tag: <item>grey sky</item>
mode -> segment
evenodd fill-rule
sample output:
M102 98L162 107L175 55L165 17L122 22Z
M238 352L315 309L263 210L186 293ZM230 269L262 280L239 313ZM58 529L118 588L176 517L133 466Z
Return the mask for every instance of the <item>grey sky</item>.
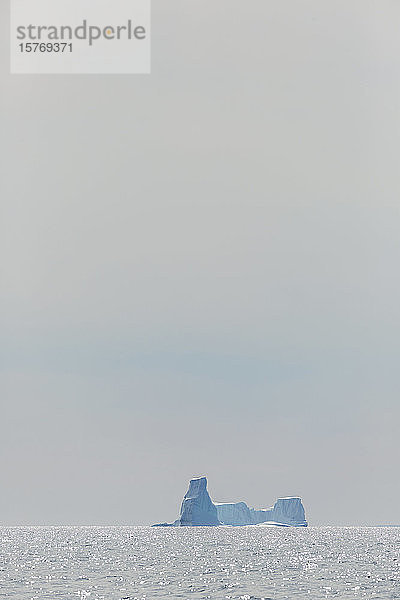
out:
M0 521L5 524L143 524L175 518L190 476L207 474L211 495L218 501L243 500L256 507L270 505L279 495L302 495L311 524L399 524L399 295L399 107L400 5L397 1L239 0L153 0L153 71L151 76L9 76L7 2L1 2L1 297L1 470Z

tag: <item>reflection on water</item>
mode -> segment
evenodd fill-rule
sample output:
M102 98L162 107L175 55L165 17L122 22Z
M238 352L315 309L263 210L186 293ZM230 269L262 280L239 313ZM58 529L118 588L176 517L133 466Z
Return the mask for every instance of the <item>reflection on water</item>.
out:
M305 598L400 599L400 528L322 528L294 529L255 527L233 528L182 528L154 529L146 527L26 528L0 528L0 597L15 600L84 600L149 600L160 598L242 600Z

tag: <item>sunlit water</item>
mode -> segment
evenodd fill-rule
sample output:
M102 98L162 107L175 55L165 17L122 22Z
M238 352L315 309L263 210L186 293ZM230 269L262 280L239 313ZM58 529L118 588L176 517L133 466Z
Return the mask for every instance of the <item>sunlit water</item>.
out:
M28 600L87 600L150 600L159 598L252 600L294 598L341 598L400 599L400 528L323 528L293 529L254 527L232 528L173 528L163 529L140 527L106 528L58 528L0 528L0 598Z

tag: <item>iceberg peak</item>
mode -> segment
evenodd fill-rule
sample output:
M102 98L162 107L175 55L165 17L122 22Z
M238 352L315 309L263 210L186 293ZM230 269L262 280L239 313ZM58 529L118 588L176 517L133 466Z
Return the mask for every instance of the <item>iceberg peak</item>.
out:
M179 520L179 526L186 526L196 525L200 526L213 526L221 524L218 519L217 510L208 493L207 488L207 481L206 477L201 477L190 480L189 487L182 502Z

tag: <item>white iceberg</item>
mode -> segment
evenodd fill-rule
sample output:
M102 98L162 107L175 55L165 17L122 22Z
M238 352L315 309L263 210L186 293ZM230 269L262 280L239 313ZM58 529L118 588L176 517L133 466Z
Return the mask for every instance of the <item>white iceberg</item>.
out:
M236 526L254 524L255 522L252 517L250 509L245 502L238 502L236 503L215 503L216 508L219 521L223 524Z
M236 503L216 503L218 518L222 524L237 526L242 525L254 525L264 523L275 524L290 526L307 526L304 508L300 497L286 497L284 498L279 498L275 503L273 507L265 509L249 509L244 502Z
M235 526L258 525L306 527L307 523L301 497L291 497L279 498L271 508L257 509L249 508L245 502L229 503L214 503L208 494L206 477L199 477L191 480L181 505L180 517L174 523L165 523L154 525L160 527L173 526L177 527L184 526L211 526L226 525Z
M189 488L182 502L179 521L179 526L213 526L220 525L217 514L217 510L208 493L207 488L207 479L204 477L190 480Z

